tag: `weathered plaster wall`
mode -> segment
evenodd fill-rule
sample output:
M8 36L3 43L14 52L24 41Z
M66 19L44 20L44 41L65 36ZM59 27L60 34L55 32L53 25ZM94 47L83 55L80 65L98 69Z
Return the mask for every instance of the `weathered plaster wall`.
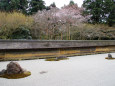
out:
M114 40L112 41L79 41L81 40L75 41L44 41L30 40L0 40L0 49L36 49L51 48L64 48L79 47L85 47L100 46L109 46L107 45L111 46L109 45L115 45L115 41Z
M41 41L29 40L31 41L27 40L0 40L0 60L15 60L26 59L43 58L50 57L54 57L62 55L72 56L75 55L80 55L93 54L100 53L115 52L115 41Z

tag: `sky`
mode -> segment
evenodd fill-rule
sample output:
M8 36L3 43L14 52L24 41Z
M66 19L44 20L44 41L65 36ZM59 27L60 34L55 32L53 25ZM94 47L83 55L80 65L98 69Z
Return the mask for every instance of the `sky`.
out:
M71 0L42 0L45 1L46 5L47 6L48 6L54 2L55 2L56 6L59 8L61 8L63 6L65 5L63 4L68 5L70 1ZM83 2L83 0L73 0L74 2L78 4L78 5L80 8Z

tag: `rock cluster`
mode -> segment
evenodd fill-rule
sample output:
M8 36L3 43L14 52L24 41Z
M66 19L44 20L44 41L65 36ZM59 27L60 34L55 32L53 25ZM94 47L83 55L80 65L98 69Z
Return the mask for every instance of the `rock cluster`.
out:
M5 70L4 68L1 72L0 70L0 77L9 78L21 78L31 75L31 73L30 72L25 70L16 62L11 62L7 65L7 69Z

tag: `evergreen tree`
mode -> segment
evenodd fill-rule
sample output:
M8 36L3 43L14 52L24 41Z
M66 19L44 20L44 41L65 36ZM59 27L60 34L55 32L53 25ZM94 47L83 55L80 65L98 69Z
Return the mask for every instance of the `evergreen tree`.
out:
M0 0L0 11L9 11L10 9L10 5L9 0Z
M0 11L2 11L11 12L15 10L16 11L20 11L24 13L26 13L26 12L28 5L28 1L26 0L0 0Z
M42 10L46 8L45 6L45 2L42 0L31 0L30 3L29 10L29 14L33 14L37 12L38 10Z
M83 12L87 15L91 15L91 17L89 21L91 23L97 23L101 22L101 18L103 15L102 16L103 11L102 13L102 8L103 0L85 0L83 4L83 7L85 7L85 12Z
M103 9L105 14L105 18L108 25L111 26L114 24L115 24L115 1L113 0L105 0L104 4L104 8Z
M110 25L111 27L115 22L115 4L114 0L84 0L83 5L83 6L85 9L84 14L86 15L90 15L91 16L89 22L91 23L95 23L93 24L98 23L106 23Z
M56 5L54 1L50 6L52 7L56 7Z
M75 4L73 0L71 0L69 4L70 5L74 5Z

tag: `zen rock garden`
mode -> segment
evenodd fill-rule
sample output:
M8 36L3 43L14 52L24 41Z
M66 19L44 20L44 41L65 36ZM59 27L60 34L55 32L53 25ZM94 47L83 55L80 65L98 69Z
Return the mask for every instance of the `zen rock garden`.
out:
M5 70L4 68L1 72L0 70L0 77L4 78L13 79L23 78L31 75L31 72L24 69L16 62L11 62L7 65L7 69Z

